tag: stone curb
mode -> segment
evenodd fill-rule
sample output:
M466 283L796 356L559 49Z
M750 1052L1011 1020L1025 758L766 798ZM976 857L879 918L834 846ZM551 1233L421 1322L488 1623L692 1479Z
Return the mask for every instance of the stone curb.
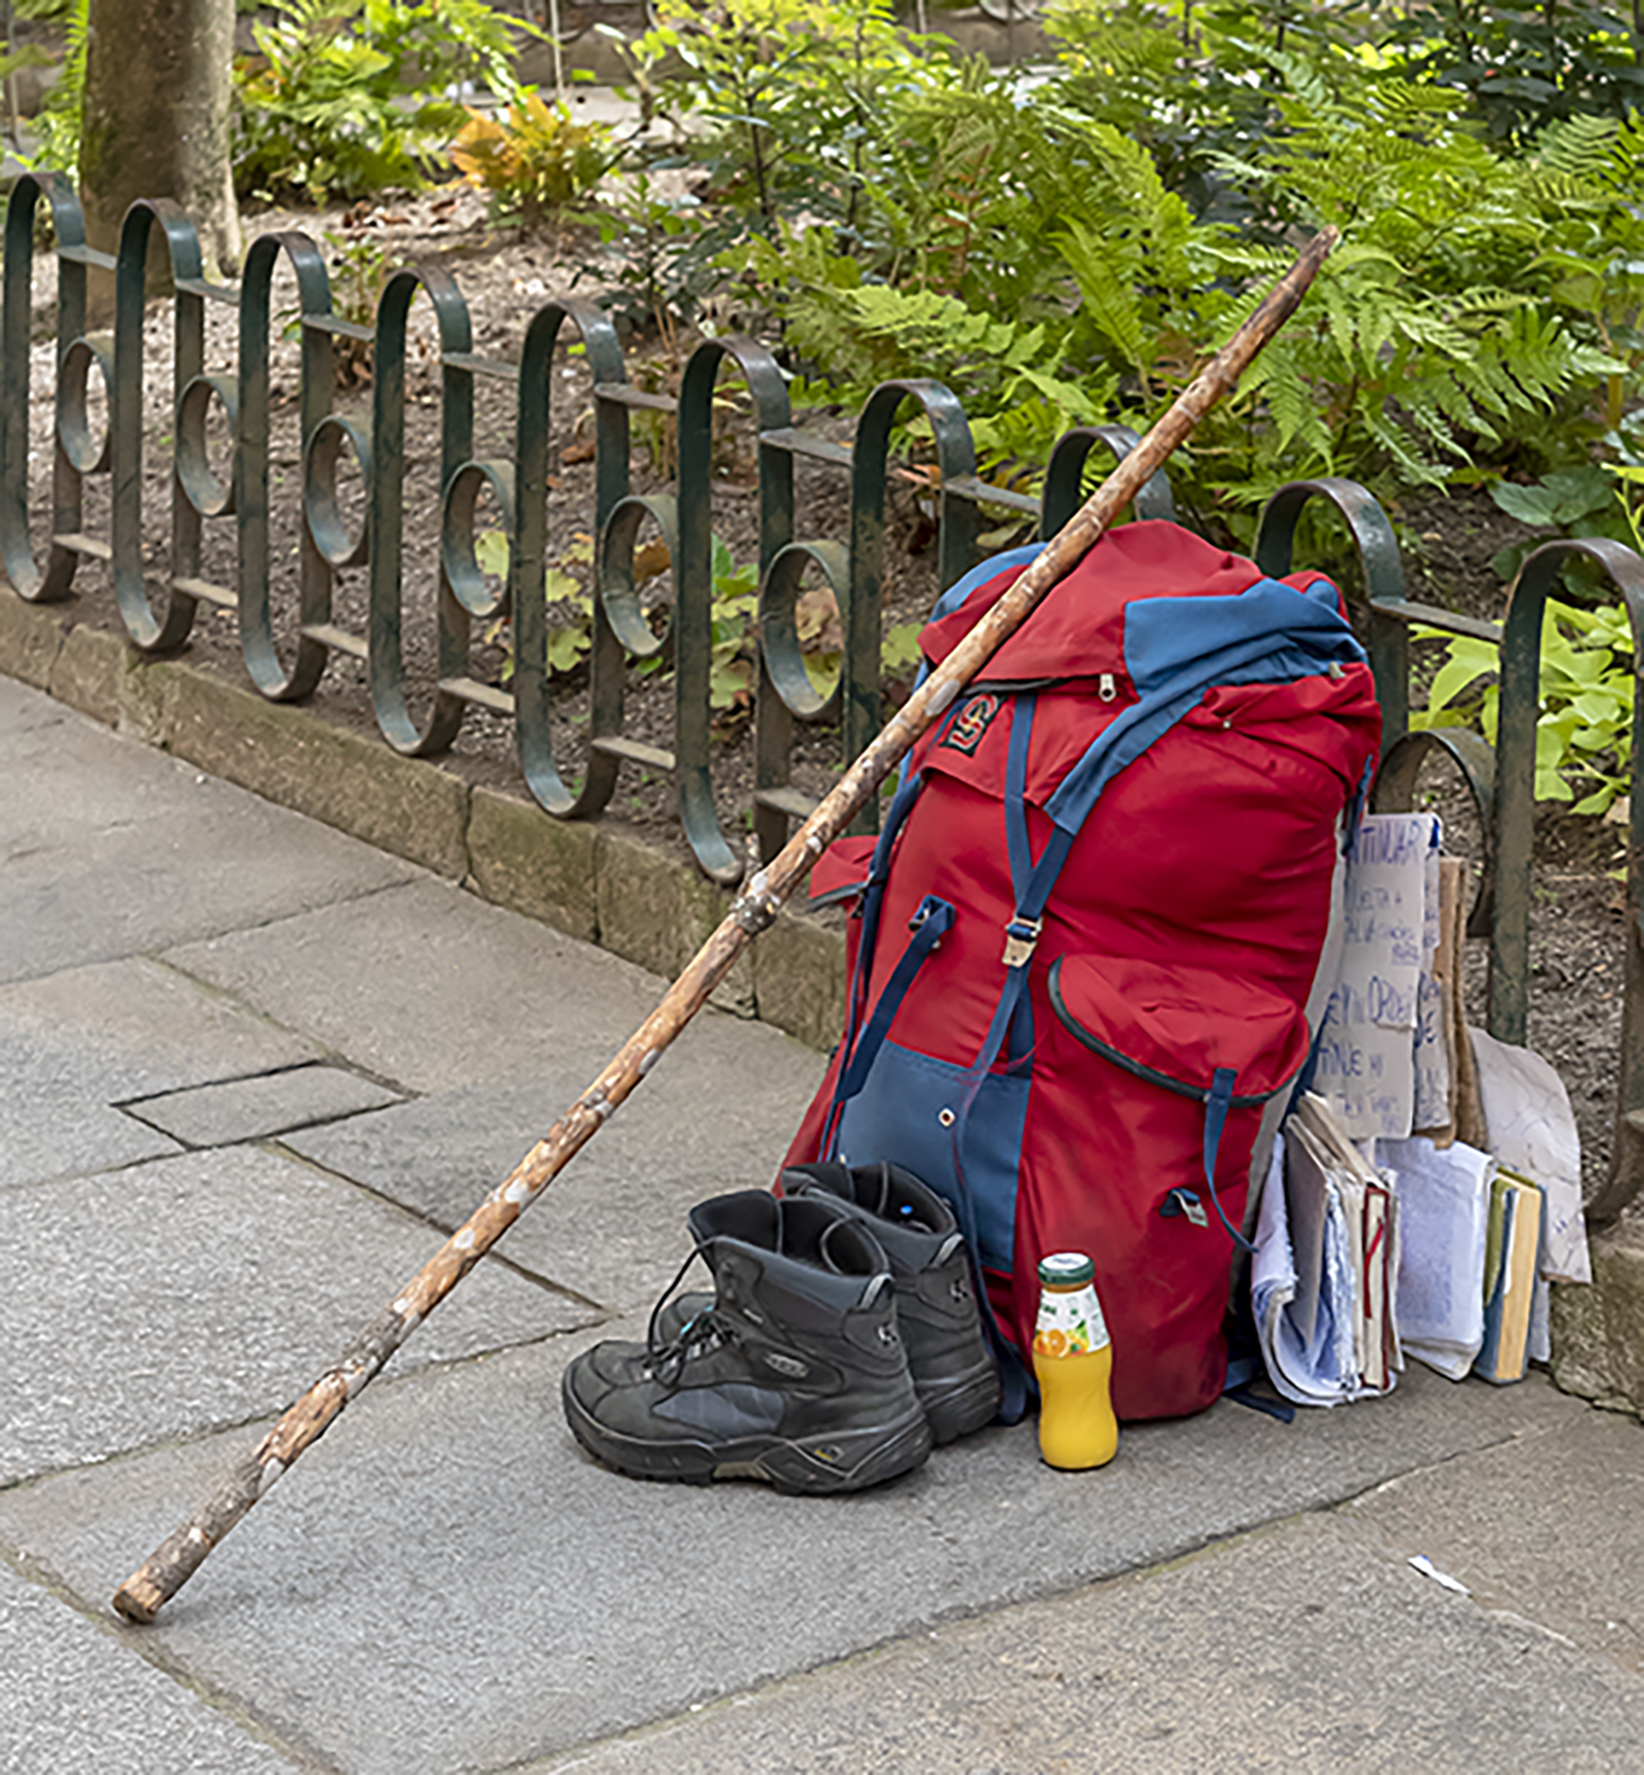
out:
M525 798L466 782L434 761L405 757L379 740L347 732L297 707L272 702L184 661L146 659L118 635L76 623L65 606L32 605L0 585L0 670L124 734L176 755L211 773L460 883L484 899L539 920L672 980L722 919L730 896L687 865L615 826L555 820ZM814 1048L837 1041L844 1010L844 934L784 909L775 925L750 946L712 997L716 1007L770 1023Z
M1609 1230L1592 1239L1593 1285L1553 1285L1551 1296L1552 1374L1559 1388L1606 1408L1631 1413L1644 1420L1644 1230L1630 1225Z

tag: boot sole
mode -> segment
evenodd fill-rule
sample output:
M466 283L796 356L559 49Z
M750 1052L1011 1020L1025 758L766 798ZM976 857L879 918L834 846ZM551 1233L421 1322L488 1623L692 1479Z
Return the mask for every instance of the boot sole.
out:
M566 1419L579 1445L601 1462L631 1477L692 1484L742 1478L766 1481L781 1494L818 1495L856 1491L891 1480L919 1466L929 1454L933 1438L923 1411L890 1425L790 1439L766 1435L722 1444L649 1440L626 1436L602 1426L578 1401L568 1386L561 1386Z
M922 1385L915 1375L915 1387L936 1445L942 1446L984 1427L995 1419L1000 1403L1001 1387L997 1371L990 1360L985 1369L952 1381Z

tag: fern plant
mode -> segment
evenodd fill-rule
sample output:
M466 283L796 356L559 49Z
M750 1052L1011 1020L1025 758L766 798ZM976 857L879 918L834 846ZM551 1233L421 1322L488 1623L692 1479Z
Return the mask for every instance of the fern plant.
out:
M74 173L77 167L84 99L90 24L90 0L68 0L60 13L64 38L64 50L57 77L34 124L35 144L33 154L17 156L24 165Z

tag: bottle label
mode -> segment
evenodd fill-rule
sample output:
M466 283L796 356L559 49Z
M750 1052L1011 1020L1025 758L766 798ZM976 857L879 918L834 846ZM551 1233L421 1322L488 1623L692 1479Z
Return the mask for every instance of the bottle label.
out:
M1033 1347L1036 1354L1059 1356L1089 1353L1108 1345L1110 1338L1094 1286L1087 1285L1083 1288L1066 1292L1047 1290L1041 1292Z

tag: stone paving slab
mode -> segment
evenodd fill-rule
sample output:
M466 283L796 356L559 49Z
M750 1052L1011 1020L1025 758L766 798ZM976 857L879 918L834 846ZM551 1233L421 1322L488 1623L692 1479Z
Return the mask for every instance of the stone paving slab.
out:
M402 1101L400 1094L358 1074L336 1066L308 1065L133 1100L122 1105L126 1113L192 1147L223 1146L325 1123Z
M1517 1443L1475 1453L1438 1472L1415 1473L1391 1481L1347 1507L1352 1519L1377 1531L1391 1544L1417 1548L1469 1588L1480 1607L1526 1614L1584 1648L1644 1677L1644 1427L1631 1418L1591 1411L1570 1425L1574 1434L1537 1441L1531 1453ZM1644 1767L1644 1716L1640 1711L1636 1767Z
M133 744L7 679L0 678L0 733L7 797L5 844L0 869L0 979L30 978L82 963L156 949L379 889L420 874L414 867L217 781L178 761Z
M0 1061L7 1085L0 1103L0 1186L103 1169L177 1152L175 1140L114 1107L124 1101L303 1062L318 1054L315 1045L252 1014L157 963L141 958L107 962L0 985Z
M0 1566L0 1767L9 1775L86 1775L114 1769L200 1775L289 1775L290 1770L317 1768L305 1758L289 1759L249 1734L244 1724L210 1706L196 1694L130 1652L129 1634L101 1628L48 1594Z
M1416 1373L1392 1398L1348 1411L1305 1414L1289 1427L1225 1402L1192 1421L1127 1428L1117 1462L1098 1476L1054 1473L1037 1462L1031 1425L985 1432L936 1453L922 1470L889 1487L842 1499L783 1498L760 1486L675 1487L624 1480L585 1459L564 1430L557 1392L563 1361L586 1335L372 1388L207 1564L148 1632L168 1661L283 1728L301 1720L310 1741L356 1775L492 1768L565 1750L964 1617L1182 1555L1216 1538L1356 1495L1390 1477L1509 1439L1564 1434L1587 1410L1537 1381L1506 1391ZM0 1497L0 1539L96 1608L256 1436L243 1431L67 1474Z
M537 1115L552 1120L658 1004L667 983L628 962L481 901L443 881L427 877L364 902L342 905L172 950L166 959L285 1025L302 1029L368 1072L420 1093L444 1091L515 1072L528 1064L546 1067L564 1087L563 1100L539 1105ZM817 1055L767 1027L707 1009L695 1019L665 1063L672 1072L686 1052L706 1055L714 1104L723 1106L740 1091L810 1090L821 1071Z
M1306 1517L1208 1549L1177 1564L944 1628L623 1739L530 1765L528 1774L709 1775L752 1769L789 1775L1083 1775L1098 1769L1178 1775L1183 1771L1378 1771L1448 1775L1601 1771L1629 1775L1639 1767L1644 1684L1529 1625L1497 1618L1412 1571L1404 1558L1338 1516Z
M511 1261L615 1309L648 1306L690 1250L683 1221L693 1203L734 1188L768 1187L824 1065L823 1059L765 1031L721 1018L699 1032L693 1026L620 1111L508 1233L498 1249ZM288 1147L426 1216L448 1230L456 1228L593 1076L597 1061L576 1069L546 1063L529 1071L284 1137ZM734 1080L758 1079L752 1091L735 1089Z
M438 1234L385 1203L291 1160L243 1147L168 1159L88 1178L14 1187L0 1195L0 1484L281 1410L303 1391L442 1242ZM488 1261L394 1360L420 1367L550 1335L591 1319L589 1310Z

